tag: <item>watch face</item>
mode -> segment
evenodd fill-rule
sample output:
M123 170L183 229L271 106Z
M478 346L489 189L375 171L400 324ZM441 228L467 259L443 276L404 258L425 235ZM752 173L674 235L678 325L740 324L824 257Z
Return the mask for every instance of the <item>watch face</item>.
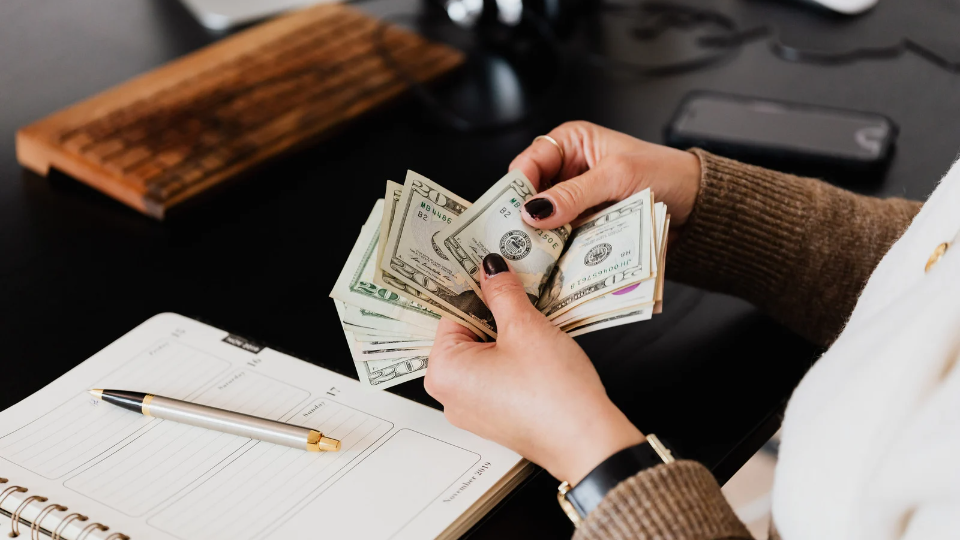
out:
M671 450L654 434L650 434L646 436L647 442L660 458L664 464L672 463L676 460Z
M578 528L586 516L580 514L578 509L573 505L571 501L567 499L567 495L571 489L567 481L563 481L558 488L557 500L563 511L572 522L576 528Z

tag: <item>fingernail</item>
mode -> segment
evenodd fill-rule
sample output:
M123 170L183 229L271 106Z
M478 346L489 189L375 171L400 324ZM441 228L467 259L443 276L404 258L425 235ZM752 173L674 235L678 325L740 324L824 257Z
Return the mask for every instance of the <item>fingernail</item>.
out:
M554 206L548 199L540 197L542 198L534 198L528 201L524 205L524 210L532 217L536 220L541 220L551 216L554 212Z
M492 277L503 272L508 271L508 266L502 256L496 253L491 253L483 258L483 266L486 277Z

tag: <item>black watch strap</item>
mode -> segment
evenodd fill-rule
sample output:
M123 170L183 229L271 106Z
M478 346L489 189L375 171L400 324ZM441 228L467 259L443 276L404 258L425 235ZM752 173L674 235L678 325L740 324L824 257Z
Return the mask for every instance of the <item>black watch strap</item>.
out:
M582 520L602 501L606 494L620 483L642 470L674 461L673 453L652 433L644 443L621 450L608 458L596 467L582 480L574 488L565 490L561 487L561 492Z

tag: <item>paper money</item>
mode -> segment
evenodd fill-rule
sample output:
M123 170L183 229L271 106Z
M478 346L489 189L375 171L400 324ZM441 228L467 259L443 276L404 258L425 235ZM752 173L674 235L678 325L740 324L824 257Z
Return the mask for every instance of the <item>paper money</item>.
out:
M361 351L377 351L403 349L428 349L432 347L434 340L388 340L366 341L359 339L355 334L355 337L360 344Z
M656 279L650 279L601 296L574 307L551 320L553 324L563 327L575 322L624 309L654 304L657 281Z
M532 303L536 303L542 289L563 251L571 230L569 225L553 230L542 230L529 226L521 219L521 205L536 194L536 190L520 170L514 170L502 178L453 223L438 235L437 241L446 256L453 262L458 272L458 279L466 279L467 284L482 298L480 282L482 259L492 252L498 253L506 259L519 278Z
M652 205L649 188L632 196L619 203L588 218L573 231L567 248L537 305L538 309L550 320L581 303L651 277Z
M469 207L470 203L419 174L408 171L390 230L382 260L380 265L383 271L435 301L446 312L459 319L463 319L491 337L496 337L496 327L492 314L476 293L462 277L457 277L457 271L435 242L437 233L450 224Z
M379 285L389 289L393 284L387 284L384 278L384 271L381 264L386 247L387 239L389 235L390 227L394 219L397 206L401 196L403 185L389 180L386 183L386 190L382 209L375 269L374 270L374 282ZM388 273L387 275L390 279L396 281ZM399 290L394 292L402 294Z
M530 299L557 326L572 336L648 319L661 310L666 243L669 216L663 203L653 204L653 195L648 189L586 219L577 227L545 231L527 226L520 215L522 204L536 193L520 172L505 175L473 205L433 182L410 171L403 186L388 181L385 200L377 201L366 221L331 294L359 377L365 388L384 389L425 375L439 317L454 319L485 339L497 337L494 318L483 302L480 286L480 266L484 256L495 251L504 257L519 276Z
M376 360L365 362L355 362L361 383L365 387L378 390L383 390L410 380L421 378L425 376L429 355L423 355L406 358L386 360Z
M339 318L344 329L355 333L374 334L378 339L391 338L411 339L410 338L430 339L434 334L422 328L399 321L353 306L348 305L337 299L333 299Z
M382 332L377 330L355 329L349 329L354 335L357 341L364 342L376 342L396 340L403 341L415 341L425 339L431 339L424 336L416 336L411 334L393 333Z
M365 362L388 360L399 360L409 358L415 356L429 356L432 349L413 349L409 350L386 351L370 352L359 353L354 359L355 362Z
M435 331L431 331L411 324L388 317L378 313L348 304L342 304L341 321L343 323L376 332L388 332L398 336L419 336L431 338L435 335Z
M653 312L653 308L649 306L638 308L633 308L600 316L582 321L570 326L561 328L569 335L574 337L599 330L632 323L651 319Z
M353 358L355 362L363 362L384 360L401 359L419 355L428 356L433 348L398 349L378 351L362 351L355 349L353 351ZM355 344L360 342L354 342Z
M429 340L426 345L407 345L402 342L396 342L389 346L384 346L383 342L377 342L380 346L373 348L365 347L365 343L357 340L355 334L344 329L350 351L354 361L364 362L374 360L380 360L402 358L418 355L429 355L433 345L433 340Z
M657 277L657 284L655 296L656 301L653 313L658 314L662 312L662 303L665 277L665 267L666 241L661 249L660 258L660 272ZM667 213L665 223L665 229L669 229L670 219L670 215Z
M377 286L373 281L380 226L380 220L383 209L383 200L379 200L370 214L330 295L346 304L371 311L386 317L420 327L432 333L436 328L441 316L413 301L385 288Z
M354 362L360 381L365 388L378 390L382 390L410 380L425 376L429 354L412 354L405 357L364 361L354 358ZM343 331L348 343L353 342L353 337L349 331Z
M581 303L551 320L554 324L562 327L576 321L632 307L651 305L656 301L656 292L660 279L649 279L623 288L615 291ZM661 203L654 203L655 226L653 233L655 240L652 251L656 256L650 260L652 268L657 268L663 264L657 260L665 255L666 229L666 218L665 205ZM657 273L658 278L663 273Z
M385 251L390 229L396 215L396 209L401 198L403 185L388 180L382 213L376 260L374 266L374 272L373 283L404 297L410 298L439 317L441 313L446 313L451 319L468 328L480 337L484 338L487 336L475 326L452 313L436 301L412 286L398 279L383 269L383 256Z
M385 331L357 325L341 320L341 323L345 330L349 330L357 337L358 341L381 341L391 339L430 339L430 336L422 335L417 335L401 332Z

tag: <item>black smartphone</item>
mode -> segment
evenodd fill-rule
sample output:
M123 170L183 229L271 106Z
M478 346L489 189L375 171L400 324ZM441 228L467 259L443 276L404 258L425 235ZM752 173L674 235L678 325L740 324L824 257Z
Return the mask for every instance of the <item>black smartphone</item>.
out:
M756 98L713 92L697 91L686 96L665 131L666 144L679 148L699 147L716 154L786 172L823 177L839 181L848 179L856 181L880 178L891 160L898 129L891 119L881 114Z

